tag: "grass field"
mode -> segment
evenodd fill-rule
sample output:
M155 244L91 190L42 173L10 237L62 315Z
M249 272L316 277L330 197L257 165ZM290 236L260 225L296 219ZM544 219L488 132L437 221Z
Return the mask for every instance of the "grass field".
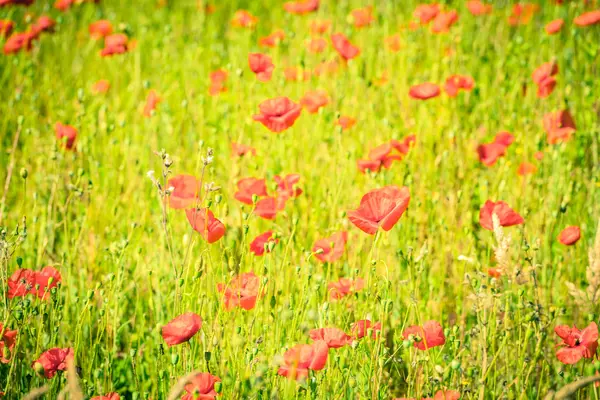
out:
M600 300L600 5L595 1L543 1L533 4L458 2L422 5L415 1L309 0L302 2L232 0L208 2L189 0L28 1L0 0L0 187L0 389L5 398L136 399L485 399L600 398L600 362L597 357Z

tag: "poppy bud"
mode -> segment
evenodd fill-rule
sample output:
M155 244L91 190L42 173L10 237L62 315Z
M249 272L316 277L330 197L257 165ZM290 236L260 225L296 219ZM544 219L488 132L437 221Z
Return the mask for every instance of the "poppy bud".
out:
M461 367L461 363L457 360L453 360L450 365L453 370L457 370Z
M409 340L405 340L402 342L402 346L406 349L410 348L411 346L411 341Z
M236 334L240 334L241 332L241 328L240 326L236 326L235 330Z
M321 254L325 251L321 248L318 248L316 252L313 254Z
M26 180L28 176L28 172L27 169L23 168L21 168L20 173L21 178L25 180L25 178Z
M588 321L590 321L590 322L595 320L595 315L592 313L588 314L587 317Z
M205 352L204 357L206 362L210 362L212 354L210 353L212 352Z
M179 355L177 353L173 353L171 356L171 363L172 365L176 365L178 363L179 359Z
M275 246L276 244L276 242L274 241L269 241L267 244L267 248L269 252L271 252Z
M181 287L184 285L184 279L182 278L180 278L178 282L180 288Z
M216 204L220 204L222 200L222 195L218 194L215 196L215 200Z
M218 381L214 383L214 389L216 393L221 393L222 391L222 382Z
M33 365L33 368L36 373L40 375L43 375L44 373L44 369L43 365L39 362L35 362Z

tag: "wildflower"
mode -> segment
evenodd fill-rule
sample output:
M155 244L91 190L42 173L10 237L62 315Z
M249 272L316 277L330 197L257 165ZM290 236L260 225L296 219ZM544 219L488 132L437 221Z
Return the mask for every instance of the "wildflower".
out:
M215 96L228 90L225 86L225 82L227 81L228 75L227 71L221 69L211 72L209 75L210 82L209 93L211 96Z
M306 46L308 51L316 54L321 53L327 49L328 43L326 39L319 37L315 38L311 38L309 41L308 39Z
M422 84L414 85L410 88L409 93L410 97L420 100L427 100L439 96L440 92L440 89L438 85L428 82Z
M272 48L276 47L279 43L285 39L285 32L279 29L274 31L269 35L265 37L259 39L259 45L263 47L267 47Z
M75 146L75 142L78 134L77 130L72 126L68 125L64 125L59 122L57 122L55 126L55 135L61 146L68 150L73 150Z
M99 94L108 92L110 88L110 82L107 80L102 79L96 82L92 87L92 91L95 93Z
M518 175L523 176L533 174L537 169L535 165L531 163L525 162L524 162L519 165L517 172Z
M524 223L524 219L504 202L502 201L494 202L490 200L487 200L480 210L479 221L481 226L485 229L492 231L493 229L492 215L496 214L499 220L500 225L504 227L519 225Z
M5 55L18 53L22 49L31 50L33 37L28 31L24 33L14 33L10 36L9 36L4 45L3 50Z
M162 100L158 95L158 93L154 90L150 90L147 97L145 107L144 105L143 115L146 117L151 117L153 112L156 108L157 106Z
M342 330L334 327L329 328L312 329L309 333L310 338L314 341L324 341L329 348L338 348L343 347L350 344L352 338L348 335Z
M372 323L370 320L360 320L355 322L352 326L351 331L354 338L360 339L368 335L367 334L369 329L373 332L371 335L372 339L376 339L377 335L381 332L382 326L381 322Z
M335 262L343 255L345 246L348 239L348 235L346 231L336 233L329 237L318 240L315 243L312 250L316 258L322 262Z
M223 304L225 309L229 311L237 307L240 307L246 310L250 310L254 308L259 295L260 279L252 272L241 274L232 279L229 284L219 283L217 286L217 291L223 294Z
M533 16L539 9L539 5L531 3L519 3L513 5L512 12L508 19L509 24L513 26L520 25L524 25L528 24L531 20Z
M292 1L284 3L283 7L288 13L301 15L309 13L318 10L319 6L319 0L301 0L297 1Z
M436 2L432 4L421 4L416 7L413 13L414 17L420 20L420 23L423 25L427 24L431 21L438 15L440 11L440 6Z
M574 24L581 27L595 25L600 23L600 9L592 11L590 11L582 14L578 16L573 20Z
M186 394L180 400L214 400L218 394L215 389L215 384L221 381L219 377L214 376L209 373L198 373L185 387Z
M162 327L162 336L169 347L189 341L200 329L202 325L202 320L200 316L192 312L188 312L175 318Z
M566 325L560 325L555 328L555 333L562 339L562 343L558 344L560 348L556 354L558 360L564 364L574 364L582 358L592 359L595 356L598 345L598 328L595 322L591 322L585 329L580 330L575 327L571 328Z
M445 338L442 327L437 321L426 321L422 327L417 325L406 328L403 333L404 340L408 340L411 335L419 339L414 342L414 347L424 351L430 348L445 345Z
M256 156L256 149L250 146L234 142L231 142L232 157L233 156L242 157L248 154L253 155L251 156Z
M14 22L10 20L6 20L0 19L0 37L9 37L12 32L14 28Z
M259 106L260 114L253 115L253 119L261 123L267 128L273 132L278 133L283 131L291 127L300 115L302 107L286 97L278 97L262 102Z
M129 40L126 34L118 33L116 34L112 34L105 36L105 42L104 47L101 51L101 56L104 57L111 56L116 54L120 54L124 53L128 51Z
M450 27L458 21L459 17L457 10L452 10L447 12L439 12L436 16L433 21L432 27L431 29L433 33L445 33L449 31Z
M266 82L270 80L274 69L274 65L271 58L267 55L260 53L250 53L248 59L249 66L251 70L256 76L259 81Z
M246 10L239 10L235 12L235 13L231 21L231 25L235 27L252 28L257 24L258 18L254 16Z
M475 16L483 15L492 13L493 7L491 4L486 4L481 1L481 0L469 0L466 5L470 13Z
M347 116L341 115L336 122L336 125L341 127L344 131L348 130L353 127L356 123L356 119L349 116Z
M12 358L13 353L16 343L16 339L18 332L17 330L11 330L4 327L2 323L0 323L0 333L2 333L2 336L0 336L0 363L8 364Z
M323 90L316 90L314 91L308 91L300 100L300 104L310 113L316 113L322 107L328 104L329 100L327 92Z
M289 349L284 355L284 359L283 363L277 373L290 379L305 379L308 375L308 370L322 370L325 366L327 360L329 348L324 341L319 340L309 344L299 344Z
M564 245L569 246L573 245L578 242L581 236L581 232L579 226L569 226L562 230L558 238L559 242Z
M253 203L253 197L256 196L259 198L268 196L267 190L266 183L265 179L249 178L244 178L237 182L238 189L234 195L234 198L241 202L245 204L252 205Z
M51 348L41 354L37 360L31 365L35 370L41 374L42 372L46 379L52 378L58 371L65 371L67 368L67 363L74 360L74 352L73 348Z
M200 190L200 181L194 176L181 174L170 178L167 182L167 186L170 190L169 201L169 206L174 209L185 209L193 207L198 201Z
M372 15L372 7L369 6L351 11L351 17L355 28L362 28L370 25L376 19Z
M338 300L351 294L359 291L363 289L365 284L364 280L362 278L358 278L354 280L347 278L341 278L336 282L332 282L328 284L328 288L330 295L331 299Z
M112 393L108 393L102 396L96 396L91 398L90 400L119 400L121 399L119 394L115 392L110 392Z
M348 212L347 215L352 223L364 232L373 235L381 228L385 231L389 231L398 221L408 206L410 199L409 189L406 187L399 188L398 186L391 185L382 188L373 190L364 195L361 200L359 208Z
M250 251L257 256L262 256L265 252L269 253L271 251L268 246L270 242L275 244L279 243L279 239L275 238L272 231L267 231L262 234L258 235L250 244Z
M88 28L91 38L97 40L106 37L112 33L112 24L107 20L98 20L98 21L91 23Z
M562 28L564 24L564 20L562 19L557 19L550 22L545 26L545 30L547 34L552 35L558 33Z
M219 220L215 218L211 210L207 208L193 208L186 210L186 216L193 229L197 232L210 244L214 243L223 237L226 230L224 224Z
M499 158L505 155L507 148L514 142L514 137L511 133L503 131L498 133L495 137L493 142L488 144L482 144L477 147L477 151L480 161L485 165L489 167L495 164Z
M446 80L444 89L449 96L455 97L460 89L468 91L472 90L474 86L474 79L468 76L456 75L452 75Z
M545 98L551 94L556 84L556 80L554 77L558 72L558 65L554 62L548 62L543 64L534 71L532 75L533 82L538 86L537 96L541 98Z
M568 110L559 111L548 113L543 117L543 126L547 134L547 140L549 144L556 144L568 141L576 130L576 126L573 118Z
M333 46L338 53L344 60L348 60L352 59L356 57L360 54L360 49L352 44L344 34L340 33L336 33L331 35L331 39Z

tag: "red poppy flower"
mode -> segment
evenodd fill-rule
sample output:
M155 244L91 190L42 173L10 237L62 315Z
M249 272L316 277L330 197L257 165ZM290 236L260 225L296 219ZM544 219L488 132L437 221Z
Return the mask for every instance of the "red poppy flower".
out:
M14 22L10 20L4 20L0 19L0 36L9 37L12 32L14 28Z
M535 153L534 156L538 161L541 161L543 159L544 155L544 153L540 151L539 151Z
M352 44L344 34L340 33L336 33L331 35L331 39L333 46L338 53L343 59L348 60L352 59L356 57L360 54L360 49Z
M59 371L65 371L67 368L67 363L74 360L74 352L73 348L52 348L42 353L38 359L31 366L37 371L44 374L45 378L50 379Z
M401 50L402 46L402 42L401 38L399 34L394 34L390 36L389 36L384 39L386 46L389 50L393 52L397 52Z
M313 35L320 35L326 33L327 33L330 28L331 24L331 22L327 20L313 20L310 24L310 33Z
M261 123L267 128L273 132L278 133L283 131L291 127L300 115L302 107L286 97L278 97L262 102L259 106L260 114L253 115L253 119Z
M221 381L219 377L214 376L209 373L198 373L185 387L186 394L181 397L181 400L214 400L218 394L215 389L215 383Z
M330 296L332 300L337 300L359 291L363 289L365 284L364 280L362 278L358 278L354 280L347 278L341 278L336 282L332 282L328 284L328 289Z
M336 60L332 60L330 61L325 61L317 65L314 69L314 75L317 76L331 75L335 74L338 70L340 65Z
M395 139L391 140L390 145L394 148L399 152L404 155L408 154L408 153L411 148L416 142L416 137L413 133L413 135L409 135L405 137L402 141L395 140Z
M538 87L537 96L540 98L544 98L550 95L554 89L556 85L556 80L554 77L558 72L558 65L553 62L549 62L543 64L535 70L532 76L534 82Z
M472 90L474 86L474 81L472 77L459 75L452 75L446 80L444 89L449 96L455 97L460 89L468 91Z
M328 104L329 100L327 92L324 90L316 90L314 91L308 91L300 100L300 104L310 113L316 113L322 107Z
M469 0L466 5L471 14L475 16L483 15L492 13L493 8L491 4L486 4L484 3L480 0Z
M73 4L74 0L56 0L56 1L54 4L54 8L60 11L64 12L68 10L71 6Z
M543 125L547 135L547 140L549 144L555 144L568 141L576 130L576 126L572 116L568 110L563 110L559 111L553 112L544 115L543 121Z
M343 116L340 116L336 122L336 125L342 127L342 130L346 131L353 127L356 123L356 119L349 116Z
M248 61L250 69L256 76L259 81L266 82L270 80L274 69L274 65L270 56L264 54L258 53L250 53L248 57Z
M595 25L600 23L600 9L584 13L576 17L574 20L575 25L582 27L584 26L588 26Z
M107 20L99 20L94 22L89 25L89 32L92 39L99 39L107 36L112 33L112 24Z
M252 272L241 274L232 279L229 284L219 283L217 287L218 292L223 293L223 304L225 309L229 311L237 307L240 307L246 310L250 310L254 308L257 300L260 295L260 279Z
M530 3L520 3L513 5L512 13L508 19L509 24L513 26L520 25L524 25L528 24L531 20L533 16L539 9L539 5Z
M557 345L562 348L557 351L556 355L559 361L565 364L574 364L582 358L590 359L595 356L598 345L598 328L595 322L591 322L585 329L580 330L575 327L571 328L566 325L560 325L555 328L555 333L564 341Z
M257 24L258 18L253 15L245 10L239 10L235 12L235 13L231 21L231 25L235 27L252 28Z
M35 272L27 269L18 269L12 274L8 280L8 298L20 297L24 296L29 293L32 293L35 283Z
M201 208L197 209L194 208L186 210L186 216L193 229L197 232L210 244L214 243L224 236L226 229L222 222L214 217L212 211L207 208Z
M181 174L171 178L167 182L167 188L171 190L169 198L169 206L174 209L186 209L195 206L198 201L201 188L199 180L194 176Z
M202 320L200 316L192 312L188 312L175 318L162 327L162 336L169 347L189 341L200 329L202 325Z
M259 45L265 47L273 48L277 46L279 43L285 39L285 32L279 29L274 31L269 35L260 39L259 40Z
M347 214L352 223L364 232L369 234L374 235L380 227L385 231L389 231L398 221L408 206L410 198L409 189L405 187L400 188L394 185L390 185L382 188L373 190L364 195L361 200L358 209L350 211Z
M579 226L569 226L560 232L558 239L561 244L569 246L573 245L578 242L581 236L581 232Z
M37 38L44 32L48 32L52 30L56 23L53 19L47 16L40 16L36 21L36 22L31 25L30 29L30 33L33 38Z
M312 250L316 258L322 262L335 262L343 255L345 246L348 239L348 233L344 231L333 234L329 237L318 240L315 243Z
M33 36L28 32L23 33L13 33L6 41L3 48L4 55L14 54L19 52L21 49L30 50L32 46L32 42Z
M511 133L507 132L499 132L492 143L479 145L477 151L480 160L485 166L490 166L494 165L499 158L505 155L507 148L514 142L514 137Z
M15 5L19 5L28 6L34 3L35 0L0 0L0 6Z
M379 160L358 160L357 163L358 168L360 172L364 173L368 170L372 172L379 172L382 166L382 162Z
M493 278L499 278L501 277L503 273L501 268L488 268L487 272L488 276L492 277Z
M292 14L302 15L318 10L319 6L319 0L302 0L300 1L286 2L283 6L286 11Z
M288 174L284 177L277 175L274 178L277 184L277 210L283 210L288 199L295 198L299 196L303 193L302 189L297 187L297 183L298 183L301 177L299 174Z
M362 28L370 25L376 19L372 15L372 7L370 6L368 7L362 8L351 11L351 18L355 27L358 28Z
M410 88L409 93L410 97L421 100L425 100L436 97L440 94L440 89L438 85L428 82L422 84L414 85Z
M434 396L433 400L456 400L460 399L460 392L453 390L438 390L434 395Z
M328 43L326 39L319 37L315 38L311 38L311 39L307 41L306 46L308 51L316 54L321 53L327 49Z
M433 33L445 33L449 31L449 28L457 22L459 18L458 12L455 10L450 10L452 11L438 13L433 22L431 29Z
M120 33L115 34L111 34L105 37L105 42L104 47L100 53L102 57L112 56L116 54L121 54L127 52L129 39L128 39L127 35Z
M258 256L262 256L265 252L269 253L270 251L267 245L272 242L276 244L279 243L279 239L273 237L273 231L267 231L262 234L258 235L250 244L250 252Z
M96 396L91 398L90 400L119 400L121 399L119 394L115 392L110 392L112 393L108 393L102 396Z
M548 23L545 27L545 29L546 33L550 35L558 33L562 28L564 24L564 20L562 19L557 19Z
M284 69L284 75L287 81L306 81L310 79L311 75L310 71L306 70L302 68L294 67L288 67Z
M146 117L151 117L153 112L161 101L162 100L158 95L158 93L154 90L150 90L147 97L145 106L143 111L143 115Z
M92 87L92 91L95 93L99 94L108 92L110 88L110 82L107 80L98 80Z
M7 328L4 328L2 323L0 323L0 333L3 333L0 337L0 363L8 364L11 360L16 343L16 339L18 332L17 330L11 330Z
M41 270L34 273L35 284L31 292L36 295L39 299L45 300L49 298L51 288L56 288L61 281L61 275L59 271L54 268L50 266L46 266Z
M234 198L241 202L245 204L252 205L253 203L253 196L257 196L259 198L268 196L267 190L266 183L265 179L249 178L244 178L237 182L238 191L234 194Z
M366 336L370 328L372 332L371 337L375 340L380 332L381 332L382 326L381 322L372 323L370 320L359 320L353 324L351 330L352 334L356 339L360 339Z
M523 224L524 220L519 214L512 209L503 201L494 202L487 200L480 210L479 220L480 224L484 229L493 230L492 214L496 214L499 220L500 226L506 227Z
M353 339L342 330L334 327L330 328L312 329L309 333L310 338L314 341L324 341L329 348L340 348L350 344Z
M271 220L275 218L278 210L278 204L275 198L271 197L267 197L262 199L258 201L254 209L254 214L262 218L266 219Z
M73 150L74 148L78 132L75 128L69 125L64 125L59 122L57 122L55 126L55 134L58 141L61 146L68 150Z
M234 142L231 142L232 157L233 156L242 157L248 154L255 156L256 156L256 149L248 145L246 145Z
M518 175L523 176L532 174L536 172L537 168L534 164L526 162L522 162L519 166L517 173Z
M421 4L416 7L413 13L414 17L420 20L421 24L425 25L434 19L438 15L440 11L440 6L436 2L432 4Z
M311 344L299 344L289 349L284 355L284 359L283 363L277 373L290 379L305 379L308 375L308 370L322 370L325 366L328 356L329 348L324 341L316 341Z
M209 93L211 96L215 96L228 90L225 86L225 82L227 81L228 75L227 71L221 69L212 72L209 74L210 84L209 89Z
M445 338L442 326L437 321L426 321L422 327L417 325L406 328L403 333L404 340L408 340L410 335L420 338L420 340L414 342L414 347L424 351L430 348L445 345Z

